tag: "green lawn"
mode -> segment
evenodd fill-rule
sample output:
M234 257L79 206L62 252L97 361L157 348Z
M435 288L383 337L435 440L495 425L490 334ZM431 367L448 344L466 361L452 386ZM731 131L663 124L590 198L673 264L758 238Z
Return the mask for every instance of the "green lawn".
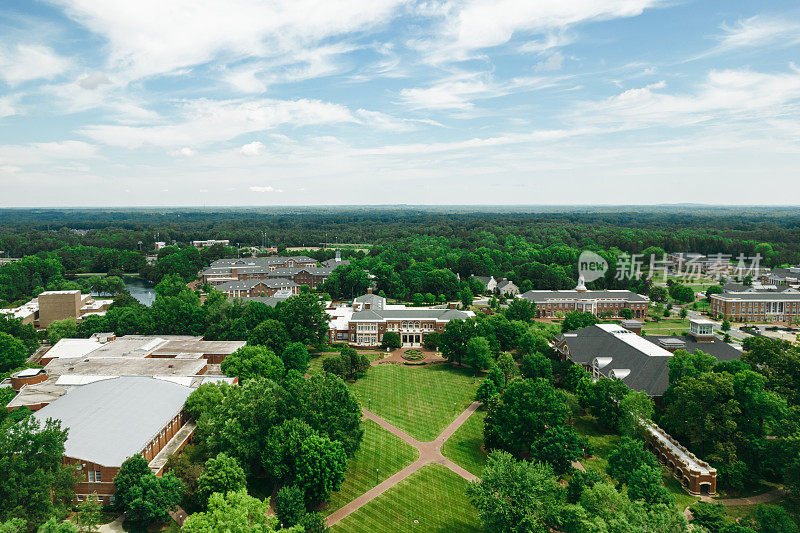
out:
M674 318L665 318L658 322L646 322L643 326L642 331L648 334L659 335L679 335L683 332L689 330L689 323L688 319Z
M378 467L380 481L384 480L410 464L418 458L418 452L411 446L370 420L366 420L364 438L358 451L349 461L345 481L338 492L333 493L325 513L329 514L366 492L375 486L376 472Z
M465 493L468 482L442 465L432 464L426 466L387 491L331 528L332 533L360 532L367 533L391 533L402 531L453 533L479 532L483 530L475 509L471 506Z
M484 422L486 415L486 411L475 411L465 422L445 443L441 450L444 455L473 474L480 477L486 464L488 456L482 451Z
M476 381L468 370L452 368L445 364L415 367L411 366L386 364L372 367L364 378L359 379L352 387L362 406L367 408L420 441L432 441L473 401L477 385Z
M338 352L333 352L327 353L321 353L317 355L312 354L310 359L308 373L316 372L322 372L322 364L324 359L334 355L338 355ZM359 351L359 354L366 355L371 362L386 356L385 352L365 351Z
M593 454L592 459L581 459L580 462L588 469L594 470L601 473L606 474L608 466L608 457L611 451L615 449L620 439L619 435L605 432L599 428L595 419L590 415L586 414L574 420L574 428L577 433L587 437Z
M680 511L684 511L686 507L687 507L699 500L699 497L691 495L683 489L681 485L673 476L668 468L664 467L662 470L662 478L665 486L674 499L676 505Z

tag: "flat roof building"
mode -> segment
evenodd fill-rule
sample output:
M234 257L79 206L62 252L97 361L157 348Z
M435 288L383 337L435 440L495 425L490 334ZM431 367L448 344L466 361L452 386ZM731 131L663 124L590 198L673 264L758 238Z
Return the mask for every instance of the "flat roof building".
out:
M113 480L125 460L137 454L144 456L158 476L163 471L163 464L152 464L162 450L178 451L189 439L195 426L184 412L184 403L194 388L164 380L138 376L122 376L93 382L73 389L32 415L43 424L48 419L60 420L62 428L68 430L63 459L64 464L75 466L85 477L75 488L77 502L94 492L106 503L111 503L114 490Z
M562 316L571 311L588 312L598 316L620 317L622 309L630 309L635 319L643 319L646 315L649 298L627 290L587 290L581 276L575 290L534 290L528 291L518 296L536 304L536 318L552 318Z

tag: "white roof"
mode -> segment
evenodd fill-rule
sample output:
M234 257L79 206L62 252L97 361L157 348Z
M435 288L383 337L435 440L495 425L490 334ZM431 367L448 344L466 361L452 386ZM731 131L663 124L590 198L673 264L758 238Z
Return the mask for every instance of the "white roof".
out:
M118 467L128 458L143 451L147 445L182 409L187 398L194 389L164 380L138 376L126 376L101 380L78 387L69 389L67 393L33 414L35 418L42 422L49 418L60 420L62 427L69 430L64 456L112 467Z
M654 344L634 333L616 324L596 324L597 327L613 335L630 346L650 357L671 357L672 353Z
M47 351L44 356L48 358L76 358L83 357L103 346L97 339L85 339L63 338Z
M38 375L42 370L41 368L31 368L27 369L24 369L16 373L15 376L24 378L25 377L29 377Z

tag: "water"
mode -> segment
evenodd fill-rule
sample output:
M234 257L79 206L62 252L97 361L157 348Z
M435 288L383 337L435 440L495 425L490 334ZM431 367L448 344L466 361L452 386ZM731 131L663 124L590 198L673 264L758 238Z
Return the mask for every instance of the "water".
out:
M138 277L126 277L123 278L126 288L135 299L147 306L152 306L155 299L155 286L153 283Z

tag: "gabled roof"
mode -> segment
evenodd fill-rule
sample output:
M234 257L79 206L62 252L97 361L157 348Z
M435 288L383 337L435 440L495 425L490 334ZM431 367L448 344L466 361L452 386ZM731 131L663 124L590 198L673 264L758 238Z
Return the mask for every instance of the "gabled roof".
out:
M270 278L268 279L251 279L227 282L218 286L216 289L222 292L226 292L236 290L250 290L259 285L263 285L269 288L293 287L297 285L296 283L288 279L282 278Z
M643 296L627 290L604 290L579 292L575 290L556 290L552 291L542 290L530 290L518 296L537 303L549 301L550 300L562 301L569 300L606 300L610 301L615 300L619 300L637 302L646 302L650 300Z
M164 380L138 376L126 376L101 380L74 388L32 415L42 423L49 418L60 420L62 428L69 429L64 456L112 467L118 467L128 458L141 452L145 447L183 408L185 401L194 389Z
M512 286L516 287L516 285L510 280L505 280L498 282L497 287L499 290L508 286Z

